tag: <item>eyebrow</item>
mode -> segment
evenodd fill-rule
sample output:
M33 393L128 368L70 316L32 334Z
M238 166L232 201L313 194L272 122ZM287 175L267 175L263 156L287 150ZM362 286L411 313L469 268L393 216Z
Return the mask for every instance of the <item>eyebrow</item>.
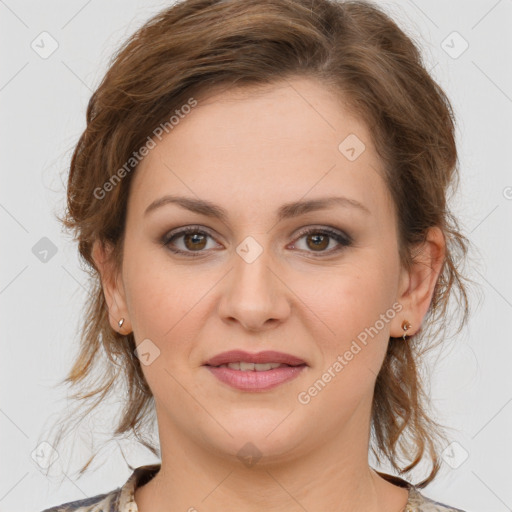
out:
M281 221L308 213L314 211L325 209L335 206L349 207L357 209L366 214L371 214L370 210L361 203L356 200L347 197L339 196L332 196L308 200L301 200L284 204L278 209L276 214L278 221ZM157 209L169 204L175 204L192 212L218 219L227 224L228 214L226 210L220 206L206 200L181 196L170 195L166 195L152 202L145 210L144 216Z

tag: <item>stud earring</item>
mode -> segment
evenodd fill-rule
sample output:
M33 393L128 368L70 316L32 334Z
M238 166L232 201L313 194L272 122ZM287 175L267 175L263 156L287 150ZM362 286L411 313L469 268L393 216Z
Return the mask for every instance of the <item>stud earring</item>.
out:
M404 331L403 338L404 342L406 339L407 331L411 328L411 324L406 320L404 320L402 324L402 328Z
M123 318L121 318L118 323L119 328L121 328L124 323L125 319Z

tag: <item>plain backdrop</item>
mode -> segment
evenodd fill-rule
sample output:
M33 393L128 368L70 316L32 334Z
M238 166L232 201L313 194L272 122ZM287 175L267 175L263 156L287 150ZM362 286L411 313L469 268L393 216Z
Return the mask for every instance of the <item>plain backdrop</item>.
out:
M1 63L0 68L0 176L1 265L0 270L1 345L0 422L0 512L28 512L106 492L123 484L131 472L116 447L102 452L93 470L79 479L66 474L62 481L46 477L33 456L37 452L44 426L61 413L68 390L56 386L69 369L77 344L77 326L83 310L86 276L79 266L77 247L64 235L54 217L64 207L66 178L71 152L85 126L86 102L106 71L107 62L120 43L152 15L172 2L140 0L30 0L0 0ZM474 246L467 275L479 283L480 295L472 293L473 311L468 327L442 349L431 371L432 395L440 420L450 426L451 446L447 447L441 475L422 492L433 498L469 511L502 512L512 509L512 440L512 387L511 382L512 340L508 323L512 317L512 176L510 151L512 144L511 0L449 1L403 0L382 2L400 26L420 44L432 73L448 94L455 108L462 183L451 207ZM132 466L158 462L149 452L127 442ZM63 453L52 467L58 476L66 462Z

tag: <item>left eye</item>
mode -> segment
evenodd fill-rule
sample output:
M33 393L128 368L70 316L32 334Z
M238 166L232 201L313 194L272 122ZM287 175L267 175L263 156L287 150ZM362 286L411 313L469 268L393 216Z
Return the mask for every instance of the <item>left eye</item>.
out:
M300 234L298 240L305 238L306 240L306 246L309 248L314 248L313 252L329 253L336 252L344 247L351 245L352 241L350 237L341 232L333 231L329 229L323 229L313 228L305 231ZM324 251L329 245L331 240L334 240L338 245L338 247L328 251ZM320 248L320 251L316 250Z
M175 233L171 233L165 236L162 241L163 245L167 246L172 252L179 254L185 254L192 257L201 255L206 247L208 237L213 239L209 233L196 227L187 227ZM307 252L328 253L336 252L344 247L351 245L352 239L347 235L343 233L324 228L312 228L305 231L301 232L296 240L306 239L306 246L313 250ZM340 247L326 251L333 239ZM184 245L181 248L175 247L175 241L181 239ZM296 241L291 245L295 248Z

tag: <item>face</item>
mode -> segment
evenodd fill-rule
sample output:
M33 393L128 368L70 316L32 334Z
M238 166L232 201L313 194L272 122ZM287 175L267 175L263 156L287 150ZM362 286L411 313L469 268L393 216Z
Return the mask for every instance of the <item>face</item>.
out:
M366 443L374 384L385 354L389 336L401 336L404 317L411 321L421 308L404 294L411 281L399 265L395 211L368 128L350 113L333 94L316 81L297 79L260 89L225 90L205 97L151 150L136 170L129 195L123 262L117 284L105 290L114 328L119 318L126 318L122 332L132 332L144 351L142 369L155 398L161 445L179 439L216 455L233 456L250 441L264 457L285 461L322 446L361 438L361 447ZM253 354L270 350L295 356L305 363L291 379L270 388L239 389L221 380L204 363L217 354L237 348ZM189 203L159 201L167 195L189 199ZM208 202L221 217L196 202ZM319 207L315 201L341 197ZM289 367L281 373L291 375Z

